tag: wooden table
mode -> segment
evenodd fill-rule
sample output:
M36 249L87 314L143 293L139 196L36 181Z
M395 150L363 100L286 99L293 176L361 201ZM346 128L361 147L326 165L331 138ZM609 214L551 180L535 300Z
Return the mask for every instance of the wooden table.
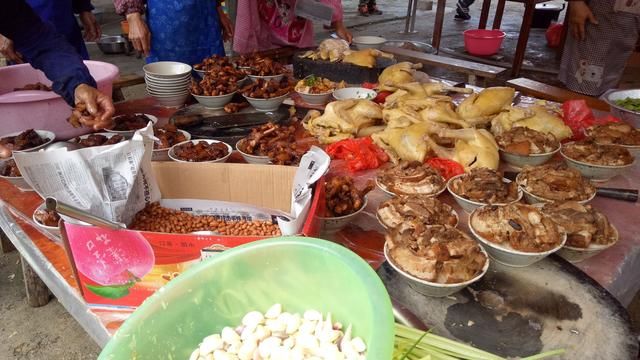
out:
M525 10L518 38L518 41L513 61L512 70L512 76L515 77L519 76L524 58L534 12L536 4L550 1L548 0L507 0L510 1L524 3ZM432 40L432 46L437 50L439 50L444 19L444 13L446 0L437 0L436 16ZM485 29L489 14L491 0L483 0L478 29ZM501 25L506 0L498 0L496 11L493 24L493 29L499 29Z

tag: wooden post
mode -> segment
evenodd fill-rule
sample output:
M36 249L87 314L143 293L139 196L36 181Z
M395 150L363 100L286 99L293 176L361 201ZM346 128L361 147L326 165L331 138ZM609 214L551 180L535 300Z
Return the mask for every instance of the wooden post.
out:
M49 302L51 294L48 288L31 267L24 258L20 257L27 298L27 303L32 307L40 307L45 305Z
M441 38L444 19L444 14L445 10L446 0L437 0L436 16L434 24L434 27L432 39L432 45L435 49L437 54L438 53L440 45Z
M8 253L16 250L14 246L3 231L1 229L0 231L0 249L1 253Z

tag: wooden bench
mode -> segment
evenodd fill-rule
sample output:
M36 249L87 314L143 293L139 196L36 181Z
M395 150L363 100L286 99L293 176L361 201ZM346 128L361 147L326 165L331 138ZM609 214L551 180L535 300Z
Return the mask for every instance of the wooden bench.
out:
M393 54L398 60L416 63L421 63L425 65L444 68L455 72L467 74L468 78L469 85L484 85L485 79L494 79L507 70L506 68L478 63L470 61L436 55L395 47L389 47L385 46L381 50L385 52ZM476 84L479 78L482 83Z
M562 103L567 100L571 100L580 99L585 100L590 108L608 112L610 109L609 105L605 102L597 98L585 95L568 90L525 78L517 78L506 81L506 85L514 88L522 93L536 98L558 102Z

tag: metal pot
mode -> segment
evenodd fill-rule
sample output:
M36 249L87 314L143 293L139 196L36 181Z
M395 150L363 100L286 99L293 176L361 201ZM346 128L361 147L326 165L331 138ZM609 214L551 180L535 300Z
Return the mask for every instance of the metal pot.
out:
M128 41L125 37L121 36L107 36L98 40L96 43L101 51L105 54L114 54L129 53L131 47Z

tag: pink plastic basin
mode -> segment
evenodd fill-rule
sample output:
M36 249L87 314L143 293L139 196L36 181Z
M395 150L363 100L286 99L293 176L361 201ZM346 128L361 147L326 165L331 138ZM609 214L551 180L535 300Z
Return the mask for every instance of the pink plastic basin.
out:
M71 115L71 108L62 98L53 92L35 91L13 91L14 88L19 88L29 84L40 82L51 86L51 81L40 71L33 68L28 64L21 64L0 68L0 130L0 135L20 131L30 128L53 131L56 135L56 139L64 140L90 132L90 128L74 128L65 120ZM96 82L100 91L111 96L113 82L120 72L115 65L103 62L93 61L84 61Z
M505 32L496 29L492 30L482 29L472 29L464 31L464 43L466 51L472 55L483 56L489 56L495 54L499 51L500 47L505 36Z

